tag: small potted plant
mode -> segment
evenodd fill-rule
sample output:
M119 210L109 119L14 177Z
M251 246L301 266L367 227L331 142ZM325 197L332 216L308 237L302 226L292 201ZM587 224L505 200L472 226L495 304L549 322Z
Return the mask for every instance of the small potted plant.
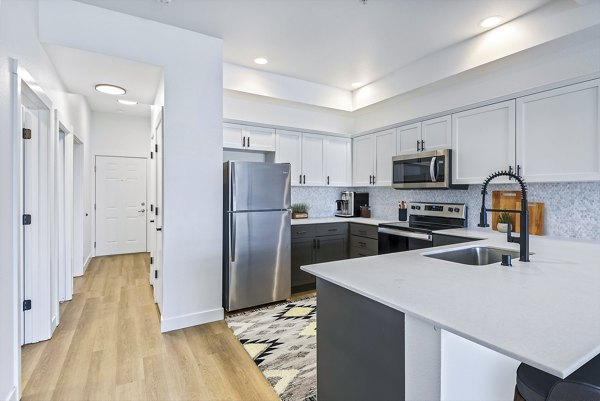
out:
M509 213L507 212L501 212L498 218L497 229L499 232L506 233L508 229L508 224L511 224L511 218Z
M308 218L308 213L309 207L307 204L303 203L295 203L297 204L292 204L292 218L295 219L301 219Z

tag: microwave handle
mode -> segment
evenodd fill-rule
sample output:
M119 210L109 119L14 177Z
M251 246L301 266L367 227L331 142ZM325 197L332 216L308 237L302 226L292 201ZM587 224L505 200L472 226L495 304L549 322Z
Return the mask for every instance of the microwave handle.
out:
M433 157L431 158L430 167L430 173L432 182L436 182L437 181L436 172L436 163L437 157Z

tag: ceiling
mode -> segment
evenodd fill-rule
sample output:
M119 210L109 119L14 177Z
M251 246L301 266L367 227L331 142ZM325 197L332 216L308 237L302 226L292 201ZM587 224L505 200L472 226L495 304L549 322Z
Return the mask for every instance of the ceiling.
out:
M92 110L102 112L121 113L130 115L150 117L150 105L154 103L155 98L162 76L162 68L133 61L81 50L54 45L44 45L46 51L55 67L57 72L68 92L82 95L86 97ZM126 89L127 93L121 96L110 95L101 93L95 90L95 85L105 83L116 85ZM123 99L137 101L137 105L131 106L118 103L116 99Z
M159 0L78 0L83 2L188 29L223 39L224 61L323 84L347 90L353 90L351 83L359 81L365 84L375 81L398 69L427 55L482 33L486 29L479 27L479 22L488 16L501 15L508 21L535 9L551 0L367 0L365 5L362 0L175 0L163 5ZM270 63L260 67L252 61L257 57L266 57Z

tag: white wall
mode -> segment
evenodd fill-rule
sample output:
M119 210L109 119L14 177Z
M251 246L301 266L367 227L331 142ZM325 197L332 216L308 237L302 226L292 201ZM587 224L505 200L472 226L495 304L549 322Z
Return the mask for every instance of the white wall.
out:
M354 127L354 119L351 113L327 108L308 105L227 90L225 90L223 100L223 118L228 119L267 124L286 127L329 132L350 134Z
M19 1L5 0L0 3L0 135L5 146L0 147L0 274L3 278L0 283L0 352L0 401L12 395L16 401L18 397L14 390L19 380L17 367L20 357L17 334L17 329L10 319L18 312L17 297L13 290L17 272L14 262L15 253L13 239L13 228L17 222L13 220L13 198L12 184L15 173L12 165L13 159L12 144L17 133L12 131L12 110L9 61L9 57L16 58L32 75L53 101L54 106L84 139L89 133L89 107L82 97L67 95L50 61L39 42L37 34L38 30L37 21L38 1L28 0Z
M600 71L600 29L592 28L521 52L457 75L434 84L423 87L408 93L359 110L353 113L355 120L354 132L358 133L472 104L530 89L598 72Z
M162 330L170 330L220 319L224 316L221 303L222 249L222 109L223 87L222 40L193 32L68 0L40 1L39 33L42 40L48 43L76 48L161 66L164 71L165 136L164 141L164 257ZM202 208L189 206L200 199L204 202Z
M92 152L94 156L98 155L136 157L140 157L149 158L150 144L151 126L150 117L129 116L121 114L98 112L93 112L91 121L92 141Z

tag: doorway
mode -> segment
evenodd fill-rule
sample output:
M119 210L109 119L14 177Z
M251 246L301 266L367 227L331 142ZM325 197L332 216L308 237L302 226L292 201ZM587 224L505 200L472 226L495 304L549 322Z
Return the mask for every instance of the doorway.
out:
M95 172L96 196L95 208L96 230L95 236L96 256L112 255L143 252L147 251L146 215L147 208L146 171L146 158L107 156L96 156Z

